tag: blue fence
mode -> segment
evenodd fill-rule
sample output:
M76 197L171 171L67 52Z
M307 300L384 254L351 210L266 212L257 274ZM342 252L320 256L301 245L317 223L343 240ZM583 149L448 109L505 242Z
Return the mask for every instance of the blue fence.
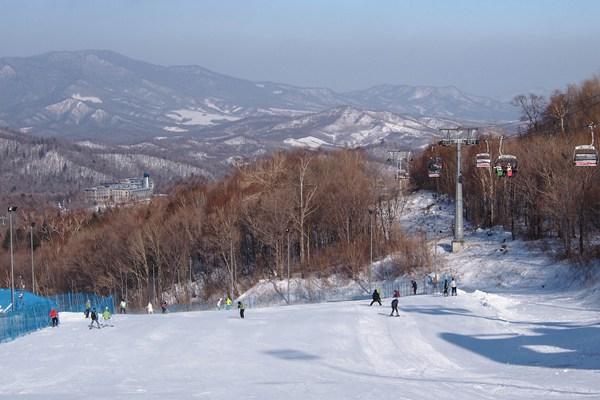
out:
M51 323L50 312L53 308L60 312L84 312L85 308L85 303L89 299L93 307L99 310L109 307L109 310L114 313L114 305L112 296L104 297L93 294L72 293L43 297L37 296L31 293L22 291L18 291L15 296L15 308L12 307L11 302L10 290L4 289L0 289L0 305L5 312L0 312L0 342L10 341L18 337L43 328L49 327Z
M114 300L112 296L105 297L93 294L79 293L69 293L65 294L61 294L46 297L50 300L57 306L60 312L84 312L87 300L89 300L92 307L100 311L108 307L111 313L114 313L115 307Z

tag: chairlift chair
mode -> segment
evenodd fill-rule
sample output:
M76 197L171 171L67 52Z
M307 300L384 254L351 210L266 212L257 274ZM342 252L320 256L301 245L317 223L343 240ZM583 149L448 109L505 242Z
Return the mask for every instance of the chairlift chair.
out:
M594 167L598 165L598 155L596 150L594 146L588 145L581 145L575 147L573 158L574 165L580 167Z
M500 139L499 151L499 155L495 162L495 169L496 175L501 177L504 176L511 177L517 172L518 168L518 161L516 155L502 154L502 148L503 136Z
M496 160L495 165L496 171L499 168L503 170L503 174L498 176L506 176L510 177L517 172L518 164L517 157L513 155L500 155Z
M491 158L489 153L480 153L476 154L476 167L479 168L490 168L491 166Z
M443 167L442 159L439 157L433 157L435 158L430 158L428 164L428 176L431 178L439 178L441 174Z
M596 167L598 164L598 154L596 149L594 145L594 133L593 128L596 126L592 124L589 126L591 131L592 141L591 145L579 145L575 147L573 155L573 162L575 166L580 167Z
M487 151L483 153L480 153L476 154L476 167L479 168L490 168L491 166L491 158L489 150L489 143L487 139L485 141L486 143Z

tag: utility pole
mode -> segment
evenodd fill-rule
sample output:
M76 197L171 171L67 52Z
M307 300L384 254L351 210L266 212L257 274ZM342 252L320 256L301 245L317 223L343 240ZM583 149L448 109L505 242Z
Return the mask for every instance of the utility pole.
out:
M286 228L287 238L287 301L289 305L290 303L290 232L289 228Z
M14 311L16 307L15 298L14 273L14 256L13 249L12 218L12 214L16 212L17 208L16 206L8 206L9 221L10 243L10 253L11 275L11 311Z
M32 293L36 295L36 290L35 288L36 284L35 280L34 259L34 249L33 234L33 230L35 226L35 222L31 222L31 229L30 233L31 237L31 258L32 278Z
M462 183L463 179L461 165L461 146L473 145L479 143L475 136L478 128L471 128L459 127L457 128L441 128L439 132L446 134L446 138L438 142L442 145L447 146L456 145L456 177L455 200L455 210L454 239L452 242L452 252L458 252L463 248L464 244L463 213L463 206Z
M374 209L371 207L368 208L370 223L370 230L369 228L370 234L370 264L368 270L369 289L369 293L371 293L372 289L372 279L373 257L373 220L372 215L373 217Z

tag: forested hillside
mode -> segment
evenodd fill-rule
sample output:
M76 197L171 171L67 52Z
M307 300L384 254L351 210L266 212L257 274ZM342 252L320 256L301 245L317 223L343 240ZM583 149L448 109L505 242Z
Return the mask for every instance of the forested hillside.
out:
M591 126L595 124L595 139L596 149L600 132L600 78L595 77L577 85L570 86L564 91L555 91L548 101L536 95L518 96L514 100L523 109L523 118L528 124L528 131L504 141L502 153L516 155L518 162L518 169L512 177L498 177L492 168L476 168L476 154L487 152L486 139L489 144L492 166L499 155L499 137L483 137L477 146L469 146L463 150L462 174L466 217L477 226L488 227L500 224L512 230L514 235L523 235L528 238L537 239L547 237L560 238L564 256L596 257L600 254L596 239L600 226L600 177L599 166L575 166L573 160L575 147L592 143ZM415 159L412 178L417 187L436 189L454 197L456 173L456 154L454 148L434 146ZM428 160L437 156L442 156L444 167L440 178L428 178L427 169Z
M33 233L39 290L44 294L72 290L122 295L127 290L130 301L139 306L167 291L177 294L179 301L186 301L190 276L204 297L232 290L237 295L260 279L275 279L287 272L288 250L292 273L306 275L335 273L347 279L357 279L370 258L370 230L372 225L374 258L380 258L395 250L403 250L394 262L399 271L427 264L428 254L422 237L404 237L398 227L397 218L406 200L395 180L388 181L385 174L369 163L362 151L341 150L334 152L309 152L279 153L242 168L233 175L210 184L182 183L167 196L156 198L149 204L111 209L101 214L78 210L60 214L53 208L41 215L26 209L16 215L16 276L21 275L28 287L31 280L29 223L35 222ZM10 271L8 229L3 232L0 276L6 280Z

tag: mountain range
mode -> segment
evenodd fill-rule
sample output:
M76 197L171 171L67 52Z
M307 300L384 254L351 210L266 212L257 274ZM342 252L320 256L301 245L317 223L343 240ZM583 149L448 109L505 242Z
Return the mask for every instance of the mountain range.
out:
M182 137L204 141L220 140L276 143L280 146L363 146L387 140L405 142L406 146L418 146L428 142L441 125L464 123L511 121L517 118L517 110L509 104L465 93L453 87L417 87L401 85L381 85L358 91L338 92L325 88L307 88L271 82L256 82L223 75L198 66L161 66L135 60L105 49L66 52L53 52L31 57L0 57L0 126L37 136L51 136L104 143L129 144L157 140L177 140Z

